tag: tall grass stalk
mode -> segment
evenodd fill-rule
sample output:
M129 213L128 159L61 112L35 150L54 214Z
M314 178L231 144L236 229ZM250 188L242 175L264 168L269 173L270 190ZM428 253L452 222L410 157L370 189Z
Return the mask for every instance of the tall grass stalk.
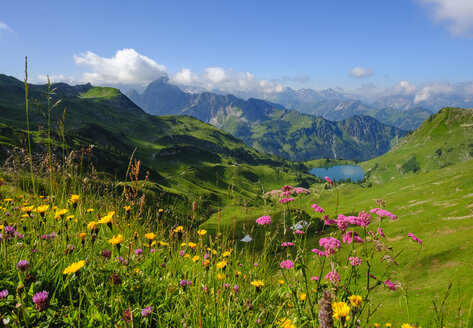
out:
M29 102L28 95L29 91L28 80L28 75L27 56L25 56L25 77L24 81L25 93L25 97L26 119L27 133L28 147L28 151L30 166L31 180L33 189L33 193L35 193L35 182L33 170L33 163L32 156L31 141L29 123Z

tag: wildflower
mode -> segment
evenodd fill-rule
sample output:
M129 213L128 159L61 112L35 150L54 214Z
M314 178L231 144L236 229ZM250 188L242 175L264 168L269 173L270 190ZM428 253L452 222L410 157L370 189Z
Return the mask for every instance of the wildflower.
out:
M329 291L328 290L324 290L321 298L319 302L319 312L318 316L320 328L332 328L333 326L333 309L331 299L331 295Z
M415 241L421 245L422 245L422 240L421 240L412 233L408 233L408 236L414 241Z
M154 308L150 306L148 306L141 310L141 316L146 317L153 313Z
M131 322L131 312L130 308L128 308L125 310L124 317L122 320L126 322L127 324Z
M353 242L364 243L362 239L359 236L357 232L353 231L349 231L345 233L342 238L343 242L350 244Z
M122 208L126 211L124 212L129 212L131 210L131 206L125 206Z
M399 285L399 283L396 283L392 282L388 279L384 281L384 284L390 289L394 291L398 289Z
M325 277L325 279L330 281L330 283L335 284L339 282L340 282L340 276L337 272L333 271L330 271Z
M260 291L262 286L264 286L264 282L260 280L254 280L256 281L252 281L250 284L256 287L256 291L258 292Z
M331 179L327 176L325 176L325 180L330 186L334 186L332 185L334 184L332 179Z
M313 208L315 212L324 213L325 213L324 209L319 206L320 205L314 204L313 203L312 208Z
M113 245L117 246L118 245L122 242L124 241L124 237L120 234L117 234L119 235L113 237L113 238L107 241Z
M294 263L292 261L288 260L284 261L280 263L281 268L290 269L294 267Z
M5 197L4 202L10 203L8 202L12 202L15 200L11 198L6 198Z
M181 280L179 283L179 285L183 288L184 292L188 286L192 286L194 284L190 281L185 280Z
M70 215L65 218L68 220L70 220L74 218L74 215Z
M139 248L135 250L135 254L138 255L142 255L143 253L143 249Z
M93 208L90 208L86 210L87 213L91 213L95 211L94 210Z
M227 261L221 261L217 263L216 266L217 269L225 269L227 265Z
M379 328L380 326L380 324L378 323L374 323L375 328Z
M330 237L326 238L321 238L319 241L319 245L325 248L325 252L326 256L328 256L336 253L337 249L340 249L341 247L340 242L338 239Z
M226 275L224 274L222 274L218 273L217 275L217 279L220 280L225 280L226 279Z
M384 209L380 208L376 208L369 211L372 213L374 213L376 214L383 219L384 218L389 218L392 220L396 220L397 218L397 216L390 212Z
M22 212L26 212L28 215L29 216L33 210L34 209L34 205L30 206L25 206L21 208L21 209Z
M222 257L229 257L231 255L231 251L225 251L222 255Z
M363 260L357 257L349 257L350 264L355 267L361 265Z
M280 245L283 247L295 246L294 245L294 243L290 242L284 242Z
M79 238L83 240L84 239L86 238L87 234L88 233L82 232L79 234Z
M111 224L111 219L112 221L113 214L111 216L110 213L115 213L114 212L110 212L108 215L101 217L99 221L98 220L98 224L107 224L107 225Z
M160 246L169 246L169 243L161 241L159 243Z
M378 228L377 230L379 235L383 238L385 238L385 236L383 232L382 228Z
M111 251L109 250L104 250L101 255L103 258L110 259L112 254L111 255Z
M407 323L405 323L400 327L403 328L415 328L413 326Z
M91 221L87 226L87 229L90 230L95 231L97 228L97 224L99 224L95 221Z
M333 318L337 320L342 320L340 319L345 318L347 321L350 311L350 307L344 302L334 302L333 304L332 302Z
M68 244L66 247L66 249L64 251L65 254L68 255L72 254L75 248L74 247L72 244Z
M119 275L115 274L112 274L110 277L110 283L113 285L118 285L122 283L122 281Z
M45 212L49 209L49 205L40 205L42 206L38 206L35 211L38 213L44 218Z
M286 198L284 198L280 200L279 201L280 204L286 204L294 201L294 198L290 197Z
M247 243L252 241L252 237L251 236L247 234L247 235L244 236L240 241Z
M296 325L289 319L285 317L284 317L277 321L279 327L282 328L296 328Z
M76 206L77 206L77 204L80 198L80 195L71 195L71 197L68 201L71 205Z
M306 295L307 297L306 293L301 293L299 297L300 301L303 302L306 300Z
M63 271L63 274L68 274L68 275L72 273L76 273L78 271L85 265L85 261L81 260L82 261L75 262L73 263L69 266Z
M200 256L196 255L192 258L192 260L194 263L198 261L200 258Z
M294 230L294 234L298 234L301 235L305 234L305 232L300 230L296 230L295 232Z
M192 242L188 242L187 245L192 249L194 249L197 245L197 244Z
M66 209L59 209L61 210L57 210L54 215L55 220L56 219L60 217L62 217L69 211Z
M392 327L392 324L391 323L387 323L386 322L385 327Z
M293 190L294 188L288 185L284 185L286 186L283 186L281 190L284 192L289 192Z
M30 264L29 261L25 260L20 260L17 264L16 266L18 270L18 271L23 272L27 271L29 267Z
M6 289L1 291L0 292L0 299L5 299L9 294L8 290Z
M48 306L49 302L48 298L49 296L49 292L44 290L43 291L35 294L34 295L32 298L32 299L35 304L35 309L39 310L37 311L42 311L46 309Z
M359 295L351 295L349 298L351 304L356 307L360 307L362 302L362 297Z
M269 216L262 216L257 219L256 218L256 223L260 225L267 225L271 224L271 217Z
M181 257L184 256L185 252L184 250L180 250L179 254Z
M286 282L284 280L278 280L279 285L282 285Z
M148 233L146 233L145 236L147 239L151 241L151 240L155 239L156 235L152 232Z
M174 229L172 230L176 233L180 233L178 232L182 233L184 230L183 226L179 226Z
M201 229L197 231L198 235L202 236L206 234L208 232L206 230L202 229Z

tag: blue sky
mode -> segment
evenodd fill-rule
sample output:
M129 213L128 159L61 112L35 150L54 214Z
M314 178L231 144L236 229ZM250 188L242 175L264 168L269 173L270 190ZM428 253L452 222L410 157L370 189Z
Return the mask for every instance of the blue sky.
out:
M405 81L417 86L438 83L453 85L473 81L473 0L405 0L275 1L223 1L48 1L0 1L0 73L22 78L24 69L24 55L28 56L31 81L41 81L47 73L54 79L80 83L90 80L95 84L146 83L160 75L168 75L174 82L198 85L203 88L214 88L221 85L231 88L275 88L280 85L296 88L310 87L320 89L335 87L351 90L375 88L389 88Z

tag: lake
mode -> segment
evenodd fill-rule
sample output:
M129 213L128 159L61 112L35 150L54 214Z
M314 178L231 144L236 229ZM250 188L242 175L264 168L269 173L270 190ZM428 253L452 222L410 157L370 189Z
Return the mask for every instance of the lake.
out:
M337 166L323 167L319 167L311 169L309 173L315 176L324 179L326 175L331 179L336 181L345 180L349 178L354 182L362 181L364 177L364 172L359 165L335 165Z

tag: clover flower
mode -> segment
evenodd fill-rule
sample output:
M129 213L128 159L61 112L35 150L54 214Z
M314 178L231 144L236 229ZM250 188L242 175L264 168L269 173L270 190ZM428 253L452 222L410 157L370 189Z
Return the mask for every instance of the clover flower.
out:
M23 272L27 271L29 267L30 264L29 261L25 260L20 260L17 264L16 266L18 270L18 271Z
M44 290L43 291L35 294L32 298L33 301L35 305L35 309L39 310L37 311L42 311L46 309L48 307L49 303L48 296L49 298L49 292Z
M149 306L147 307L146 307L141 310L141 314L143 317L147 317L147 316L151 315L154 309L153 307Z

